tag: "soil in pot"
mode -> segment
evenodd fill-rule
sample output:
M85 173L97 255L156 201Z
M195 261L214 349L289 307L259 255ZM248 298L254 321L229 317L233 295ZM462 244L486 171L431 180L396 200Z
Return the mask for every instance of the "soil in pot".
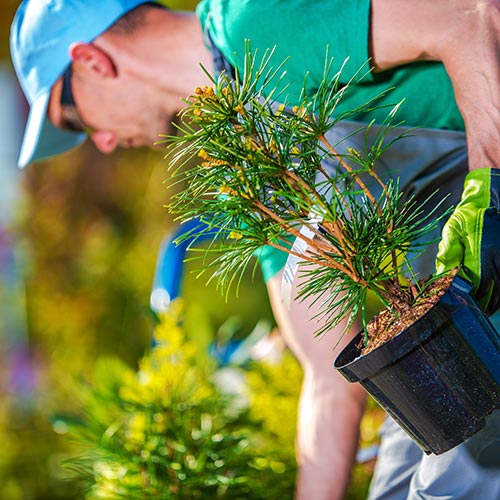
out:
M389 308L385 309L378 314L367 324L366 328L368 339L366 346L360 346L361 354L365 355L399 334L423 316L440 298L450 286L456 273L452 275L444 276L436 280L422 280L418 285L426 291L415 303L414 305L396 313L392 311L396 308Z

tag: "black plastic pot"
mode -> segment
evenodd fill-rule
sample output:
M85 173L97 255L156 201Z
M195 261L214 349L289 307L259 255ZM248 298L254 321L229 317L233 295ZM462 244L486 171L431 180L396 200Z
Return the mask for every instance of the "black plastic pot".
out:
M440 454L458 445L484 427L486 417L496 408L500 408L500 336L469 293L470 285L457 277L438 303L410 327L383 345L364 356L360 356L361 331L344 349L333 364L350 382L360 382L373 397L401 426L426 453Z

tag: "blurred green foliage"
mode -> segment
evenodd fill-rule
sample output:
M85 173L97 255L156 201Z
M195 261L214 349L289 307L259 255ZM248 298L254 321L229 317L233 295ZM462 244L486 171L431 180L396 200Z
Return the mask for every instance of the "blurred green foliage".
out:
M83 391L82 401L85 418L74 427L79 441L88 451L79 458L71 461L74 470L90 480L86 499L201 499L214 498L235 499L279 499L292 498L296 465L292 445L280 442L279 433L287 440L294 434L296 397L288 398L288 407L274 407L274 413L292 409L280 426L287 432L279 431L268 419L269 411L264 414L257 410L258 420L250 418L246 405L242 407L237 398L225 392L223 384L216 384L216 364L207 355L201 363L195 342L190 341L179 324L177 314L173 313L163 317L155 332L156 346L142 359L138 373L124 367L117 359L101 361L96 371L93 384ZM278 387L270 386L265 390L276 395ZM246 389L241 385L240 396L246 398ZM249 395L250 407L254 395L253 391ZM300 382L300 377L293 377L294 382Z
M70 459L67 464L76 476L86 479L85 500L164 499L198 499L265 500L293 498L296 469L294 438L296 428L297 404L302 375L298 362L285 349L277 360L252 360L245 371L239 366L222 368L232 380L216 376L222 372L207 354L200 358L197 345L189 337L179 321L177 301L156 329L154 348L143 357L137 374L116 358L108 358L98 362L91 383L85 384L80 391L81 417L69 423L70 433L82 449L79 455ZM355 480L346 500L359 500L366 497L373 462L357 465L354 474ZM362 425L363 447L375 442L373 430L382 415L373 408Z

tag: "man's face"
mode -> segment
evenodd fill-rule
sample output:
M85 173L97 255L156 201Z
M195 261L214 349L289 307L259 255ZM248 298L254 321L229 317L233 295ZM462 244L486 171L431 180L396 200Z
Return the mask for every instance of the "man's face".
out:
M159 138L158 135L173 132L171 123L182 104L178 95L165 96L137 76L131 75L127 76L98 78L79 73L76 64L71 75L65 77L70 79L66 86L66 91L72 94L74 104L73 115L77 115L70 120L65 119L65 116L71 117L72 113L65 113L61 98L63 87L63 78L58 80L52 90L48 113L50 121L57 127L64 129L80 128L87 133L98 149L104 153L110 153L119 146L124 148L145 146L152 147Z

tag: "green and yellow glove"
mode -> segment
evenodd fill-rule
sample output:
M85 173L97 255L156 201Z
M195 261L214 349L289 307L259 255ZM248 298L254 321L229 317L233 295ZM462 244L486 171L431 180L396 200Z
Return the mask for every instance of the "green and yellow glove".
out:
M485 168L472 171L466 176L463 193L460 201L444 226L436 260L436 269L438 273L449 271L460 266L460 274L472 283L473 287L472 292L487 315L492 315L500 306L500 170Z

